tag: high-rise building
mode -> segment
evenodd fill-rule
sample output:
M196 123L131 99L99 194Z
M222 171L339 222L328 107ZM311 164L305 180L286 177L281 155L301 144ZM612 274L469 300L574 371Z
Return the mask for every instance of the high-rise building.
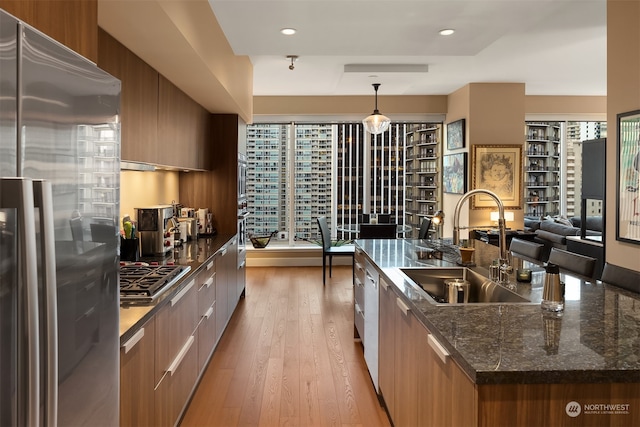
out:
M319 238L316 220L317 216L326 216L336 239L350 239L355 237L352 233L338 230L353 229L360 221L359 216L363 213L389 213L398 224L405 223L405 154L408 131L422 125L414 123L394 123L387 132L366 140L361 123L326 124L322 123L296 123L292 124L255 124L247 126L247 201L250 214L247 223L248 234L267 235L275 231L285 231L294 240L315 240Z

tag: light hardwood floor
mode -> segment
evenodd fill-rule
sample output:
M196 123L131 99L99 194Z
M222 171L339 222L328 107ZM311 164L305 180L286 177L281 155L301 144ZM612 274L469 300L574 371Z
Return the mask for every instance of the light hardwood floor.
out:
M214 354L180 426L390 426L385 410L380 405L365 365L362 344L353 340L353 297L351 267L334 266L332 277L323 288L321 270L316 267L301 268L297 267L247 267L246 296L239 304Z

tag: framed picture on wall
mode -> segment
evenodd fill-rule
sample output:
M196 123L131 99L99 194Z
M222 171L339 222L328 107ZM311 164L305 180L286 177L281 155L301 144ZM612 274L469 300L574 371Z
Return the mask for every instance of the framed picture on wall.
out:
M449 150L460 149L465 147L465 119L461 119L448 124L447 125L447 147Z
M444 193L462 194L466 192L467 184L466 186L467 178L467 153L456 153L458 154L443 155L443 189Z
M473 145L472 157L473 189L486 189L495 193L502 201L505 208L516 209L521 209L522 199L522 145ZM477 195L472 198L472 209L496 209L496 203L492 198L482 195Z
M616 203L616 240L640 245L640 110L617 114L617 123L618 131L616 169L617 182Z

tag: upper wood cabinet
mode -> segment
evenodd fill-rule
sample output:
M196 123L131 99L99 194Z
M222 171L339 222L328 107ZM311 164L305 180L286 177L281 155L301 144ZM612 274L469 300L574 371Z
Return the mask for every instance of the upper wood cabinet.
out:
M0 8L11 14L92 61L97 63L98 57L98 47L97 0L61 0L53 1L31 0L0 0Z
M99 29L99 51L98 66L121 80L122 85L121 98L121 158L124 160L153 163L158 163L157 136L158 106L158 87L159 73L152 68L102 29Z
M208 149L210 131L209 120L210 115L207 111L162 75L159 78L158 101L158 164L193 169L207 169L209 156Z

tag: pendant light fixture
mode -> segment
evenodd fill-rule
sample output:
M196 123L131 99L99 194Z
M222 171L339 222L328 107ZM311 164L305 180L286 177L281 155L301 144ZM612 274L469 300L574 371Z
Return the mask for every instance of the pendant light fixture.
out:
M379 112L377 104L377 94L380 83L371 84L373 85L375 92L375 108L372 114L364 119L362 122L364 126L365 130L372 134L376 135L385 132L388 128L390 124L390 119Z

